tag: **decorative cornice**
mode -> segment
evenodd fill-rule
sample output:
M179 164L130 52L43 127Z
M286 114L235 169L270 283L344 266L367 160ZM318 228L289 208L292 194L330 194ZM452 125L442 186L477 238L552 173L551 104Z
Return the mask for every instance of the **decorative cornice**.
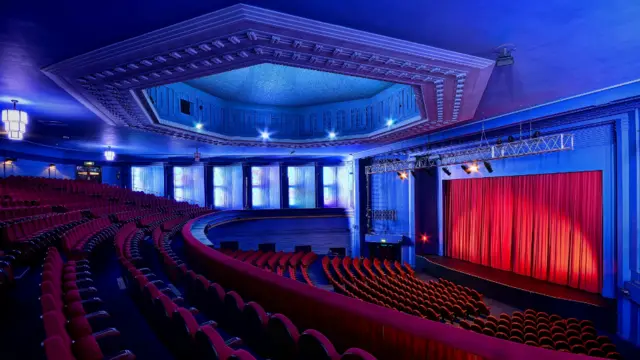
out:
M148 108L140 100L140 91L146 88L187 80L266 62L412 85L422 114L425 121L406 126L400 135L397 131L389 131L382 134L371 134L370 141L385 142L413 136L461 121L470 119L484 90L488 76L479 77L484 81L465 87L467 77L478 78L477 74L491 72L494 61L396 39L240 4L211 13L78 56L43 69L49 77L110 124L122 125L199 140L203 137L188 129L173 128L173 133L151 116ZM353 141L345 139L331 142L331 146L341 145ZM285 146L290 144L281 142L268 145ZM229 145L229 140L211 139ZM268 146L260 141L255 146Z

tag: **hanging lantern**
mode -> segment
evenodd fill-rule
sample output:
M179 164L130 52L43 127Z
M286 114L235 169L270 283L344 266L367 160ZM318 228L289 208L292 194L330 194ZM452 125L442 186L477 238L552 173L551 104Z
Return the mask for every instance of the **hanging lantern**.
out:
M111 149L110 145L107 150L104 153L104 155L107 161L113 161L115 158L115 152L111 150Z
M17 110L16 108L18 101L16 100L12 100L13 104L13 109L2 110L2 121L4 124L9 139L14 140L22 140L26 131L26 126L28 123L28 116L26 112Z

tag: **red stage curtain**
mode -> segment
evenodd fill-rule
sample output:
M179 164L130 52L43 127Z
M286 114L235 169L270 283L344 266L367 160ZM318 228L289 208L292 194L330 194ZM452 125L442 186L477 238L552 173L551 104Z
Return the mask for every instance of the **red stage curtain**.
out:
M445 185L445 252L446 256L516 273L596 293L601 292L602 280L602 175L600 171L505 177L477 178L447 181Z

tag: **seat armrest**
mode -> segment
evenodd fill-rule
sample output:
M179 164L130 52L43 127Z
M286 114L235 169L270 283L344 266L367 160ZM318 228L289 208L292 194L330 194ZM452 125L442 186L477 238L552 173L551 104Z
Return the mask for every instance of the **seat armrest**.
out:
M84 288L78 289L78 290L80 294L91 293L96 293L97 291L98 290L94 287L87 287L89 288Z
M88 321L89 320L100 318L110 318L110 314L108 312L104 311L98 311L85 315L85 317Z
M92 334L93 337L97 340L99 340L108 337L118 336L121 334L120 333L117 329L113 328L109 328Z
M135 360L136 358L134 354L131 351L127 350L123 350L117 354L108 356L105 357L106 360Z
M93 304L102 304L103 302L100 298L96 297L92 297L94 298L86 299L79 302L84 306L86 303L86 305Z
M243 345L243 342L241 338L237 337L233 337L225 341L225 344L230 347L235 349Z
M79 279L75 281L77 285L78 284L89 283L93 283L93 280L90 278L85 278L83 279Z
M200 325L201 327L210 326L213 328L217 328L218 324L214 320L211 320L204 322L201 324Z

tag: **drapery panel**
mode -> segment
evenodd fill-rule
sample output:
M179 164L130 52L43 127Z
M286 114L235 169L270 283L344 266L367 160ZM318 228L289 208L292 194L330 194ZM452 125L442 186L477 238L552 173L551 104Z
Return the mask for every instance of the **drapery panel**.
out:
M602 290L602 244L603 240L602 175L600 171L584 172L454 180L445 182L445 252L447 256L531 277L596 293Z
M214 186L213 191L214 207L218 209L243 209L243 184L242 165L232 165L234 166L213 167L214 175Z
M151 194L162 197L164 196L164 166L131 166L132 188L133 191L141 191L148 194Z
M289 207L292 208L315 208L315 166L291 166L287 168Z
M280 185L279 166L253 166L251 169L251 180L252 208L257 209L276 209L280 208Z
M174 198L178 201L185 201L191 204L196 204L201 206L205 206L204 171L204 166L177 167L177 166L173 168L174 170Z

